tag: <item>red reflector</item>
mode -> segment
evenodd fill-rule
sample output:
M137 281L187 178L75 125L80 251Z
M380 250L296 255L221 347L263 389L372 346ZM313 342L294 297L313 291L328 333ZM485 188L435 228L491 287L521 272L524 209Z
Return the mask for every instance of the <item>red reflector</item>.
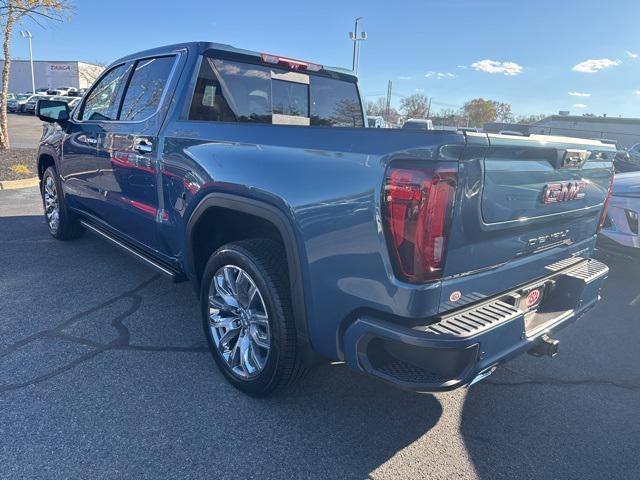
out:
M608 211L609 201L612 194L614 181L614 177L613 173L612 173L607 193L604 203L599 222L597 230L598 234L604 226L607 217Z
M394 264L396 275L403 280L417 283L441 278L445 260L447 237L455 194L457 174L457 163L439 163L434 167L410 167L406 168L392 167L388 172L384 187L383 214L389 238L389 248Z
M318 71L322 70L323 66L321 65L298 60L264 53L260 54L261 60L265 63L267 63L285 66L293 70L299 70Z
M527 295L526 300L526 304L529 308L537 304L541 298L542 292L541 294L541 289L534 289Z

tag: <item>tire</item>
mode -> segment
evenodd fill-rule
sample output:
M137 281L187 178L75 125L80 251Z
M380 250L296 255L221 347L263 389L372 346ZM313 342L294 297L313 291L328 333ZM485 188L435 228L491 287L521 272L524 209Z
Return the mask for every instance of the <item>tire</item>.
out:
M44 172L41 183L41 193L46 223L50 234L55 238L61 240L71 240L79 237L83 234L83 229L73 214L69 210L66 205L60 181L54 166L50 166Z
M230 243L221 247L210 256L203 274L201 289L201 307L204 331L213 357L223 375L234 387L252 397L263 397L296 381L306 370L299 358L296 341L296 332L292 312L285 258L282 248L277 242L265 239L254 239ZM235 298L238 308L234 310L230 307L231 300L224 301L221 293L232 293L235 285Z

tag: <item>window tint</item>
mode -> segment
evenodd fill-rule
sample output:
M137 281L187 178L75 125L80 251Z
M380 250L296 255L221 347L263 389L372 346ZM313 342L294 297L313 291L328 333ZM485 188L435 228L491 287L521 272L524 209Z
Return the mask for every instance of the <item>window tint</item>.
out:
M155 113L158 107L172 68L175 58L171 56L151 59L147 59L136 62L136 66L126 92L122 106L120 120L134 121L144 119Z
M311 88L311 125L329 126L338 127L364 127L364 121L360 102L355 84L323 77L312 77Z
M328 126L363 127L364 121L355 84L349 82L259 65L242 63L205 57L202 62L188 118L194 120L238 122L278 123L289 123L286 118L299 117L299 122L292 118L291 124Z
M81 120L114 120L117 116L119 104L118 100L119 96L118 93L122 84L127 77L128 67L125 65L121 65L108 72L90 92L85 102L81 116Z
M223 121L230 122L238 121L236 116L229 106L221 91L221 85L214 71L213 59L207 58L203 58L190 109L189 118L193 120Z
M279 80L272 80L272 113L283 115L305 117L309 117L309 86L305 84Z

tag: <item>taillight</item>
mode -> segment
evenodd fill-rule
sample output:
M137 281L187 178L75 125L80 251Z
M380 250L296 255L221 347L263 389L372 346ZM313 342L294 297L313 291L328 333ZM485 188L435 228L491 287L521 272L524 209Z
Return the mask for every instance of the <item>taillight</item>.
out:
M602 209L598 226L597 233L601 231L605 224L607 218L609 201L612 193L613 187L614 177L612 172L606 197L604 201L603 209Z
M264 63L268 63L278 65L282 65L287 67L293 70L306 70L316 72L322 70L324 66L317 64L293 59L270 54L264 53L260 54L261 59Z
M454 163L438 163L434 166L393 166L388 170L384 186L383 211L390 252L394 266L396 276L402 280L414 283L425 282L441 278L444 268L447 240L455 196L458 165Z

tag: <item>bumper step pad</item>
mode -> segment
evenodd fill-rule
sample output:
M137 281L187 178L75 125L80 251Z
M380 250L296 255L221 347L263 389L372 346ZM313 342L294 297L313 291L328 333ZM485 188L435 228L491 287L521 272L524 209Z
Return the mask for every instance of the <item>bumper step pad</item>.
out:
M415 327L415 329L425 333L460 338L473 336L497 325L511 320L523 314L522 310L502 300L498 299L445 316L435 323L424 326ZM608 273L609 269L605 264L593 259L588 260L578 257L572 257L545 267L557 274L548 278L557 279L563 278L582 281L586 285ZM502 298L511 294L506 294Z
M444 391L471 384L487 375L500 364L531 349L546 333L555 331L578 319L598 302L603 282L609 271L608 267L597 260L573 257L548 266L549 275L493 298L442 316L433 323L407 328L370 316L359 317L347 330L344 337L345 359L350 367L370 374L406 389L424 392ZM538 310L523 310L515 306L521 292L543 284L549 287ZM531 318L540 320L532 327L527 323Z
M606 265L593 259L592 261L583 263L565 273L566 276L582 280L588 284L600 277L608 273L609 269Z
M452 316L444 318L438 322L427 326L423 331L438 335L454 335L458 337L464 337L474 335L485 329L492 327L495 324L508 321L524 313L517 308L502 301L497 300L490 303L482 305L478 307L463 311Z

